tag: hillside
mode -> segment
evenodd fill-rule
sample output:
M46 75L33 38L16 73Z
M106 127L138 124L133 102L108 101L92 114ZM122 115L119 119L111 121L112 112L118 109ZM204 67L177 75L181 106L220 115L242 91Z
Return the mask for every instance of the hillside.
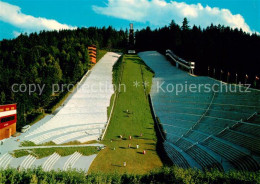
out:
M105 52L101 51L100 48L125 48L126 36L125 31L116 31L111 27L99 29L97 28L83 28L75 30L52 31L47 32L43 31L39 33L26 34L22 34L14 40L4 40L0 42L0 104L18 103L18 129L27 124L34 121L36 117L45 113L53 113L53 107L71 90L71 86L77 83L92 65L89 60L88 51L87 47L93 44L97 45L98 49L97 56L99 60L103 56ZM60 88L57 93L53 93L59 84ZM61 85L65 86L63 91Z
M0 104L17 103L18 131L26 124L37 124L25 134L5 140L1 153L0 167L7 170L0 170L0 183L196 183L259 183L260 153L260 115L260 92L256 89L249 89L250 93L223 93L211 91L207 93L182 92L178 94L158 92L155 85L163 81L165 85L208 84L223 84L234 89L239 88L235 83L235 73L239 73L237 81L252 83L254 88L260 88L260 83L254 77L259 74L259 58L260 37L255 34L249 35L240 30L212 25L203 30L195 26L191 28L187 25L180 27L173 22L168 26L153 30L147 28L136 31L136 51L153 50L158 51L140 52L136 55L126 55L128 31L118 30L111 28L82 28L74 30L66 30L24 34L12 40L2 40L0 44ZM64 103L75 93L66 88L71 85L75 87L88 77L87 71L93 75L88 78L91 84L107 81L112 82L112 65L113 67L113 80L115 92L111 98L112 92L104 98L104 94L82 92L72 98L71 103ZM167 61L164 53L169 47L178 55L189 61L196 61L195 77L173 66L171 62ZM110 64L108 58L103 59L105 65L109 64L110 68L103 67L95 73L93 71L100 62L95 65L89 61L88 45L97 45L97 61L107 53L114 60ZM68 170L70 163L87 166L84 172ZM39 165L40 158L42 163L49 163L48 170L30 167ZM18 170L8 168L8 164L14 164ZM55 163L58 169L51 172L44 172L52 169ZM50 116L43 121L38 121L46 114ZM108 51L117 51L124 52L119 60L120 54ZM231 82L229 84L223 83L216 78ZM65 85L66 90L55 90L61 87ZM245 73L251 77L245 81ZM25 172L22 168L31 168ZM59 167L67 170L58 171ZM101 113L98 105L103 107ZM88 156L93 156L91 162ZM231 77L227 78L230 71ZM89 161L87 165L84 159Z
M114 76L119 78L120 92L117 90L117 97L111 120L103 141L102 141L107 147L98 154L91 167L89 172L92 173L98 172L111 173L117 172L122 173L146 173L155 168L159 168L163 165L161 160L158 155L156 145L157 147L157 140L154 128L154 124L151 113L147 96L150 90L153 73L149 69L137 55L125 55L124 56L115 67ZM134 82L138 81L138 86L134 87ZM145 90L143 84L145 81L147 84ZM127 162L127 166L123 167L123 162ZM147 153L144 155L142 150L146 150ZM139 146L138 150L136 147L137 143ZM132 140L129 140L129 136L131 136ZM127 146L130 144L130 148Z

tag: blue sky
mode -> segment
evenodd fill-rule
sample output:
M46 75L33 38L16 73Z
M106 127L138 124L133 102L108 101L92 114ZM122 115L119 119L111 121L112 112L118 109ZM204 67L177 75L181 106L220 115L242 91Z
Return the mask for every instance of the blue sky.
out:
M142 28L148 25L154 28L169 24L170 20L174 19L176 23L181 24L183 17L187 17L191 25L196 24L205 27L211 23L228 25L234 28L237 27L249 32L260 32L260 0L177 0L173 1L169 0L84 0L6 0L0 1L0 39L7 38L14 38L22 32L31 32L38 31L43 29L47 30L60 29L73 29L77 27L83 27L95 26L99 27L111 25L118 29L127 29L130 22L134 22L135 28Z

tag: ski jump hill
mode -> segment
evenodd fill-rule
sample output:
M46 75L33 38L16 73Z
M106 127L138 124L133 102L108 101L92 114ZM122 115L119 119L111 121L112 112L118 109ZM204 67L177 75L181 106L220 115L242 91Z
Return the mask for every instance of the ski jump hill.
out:
M92 162L95 158L96 154L85 156L78 152L75 152L71 155L62 157L58 154L56 152L49 156L44 158L38 159L32 154L18 158L15 158L8 153L18 149L48 148L59 147L60 144L75 141L82 143L98 139L102 134L107 124L108 119L107 114L107 108L110 104L110 99L114 91L112 83L112 72L113 66L119 58L120 54L108 52L82 79L78 84L77 87L66 101L54 115L48 115L37 123L33 125L29 131L24 133L19 138L19 143L17 140L18 138L12 137L8 139L4 140L4 144L0 148L0 168L5 169L9 167L20 169L28 169L41 166L44 171L57 170L62 170L75 169L87 172ZM58 145L52 146L20 147L20 142L24 141L30 141L36 144L40 144L53 141L52 142ZM69 146L60 145L60 147L104 146L100 144L89 144L87 145L67 145Z
M97 139L101 136L102 132L106 125L108 117L107 116L107 108L110 104L110 100L114 90L112 83L112 72L113 66L120 56L119 54L109 52L93 67L90 73L85 75L81 81L80 81L76 90L71 97L55 116L41 126L36 129L25 136L25 140L31 141L37 144L53 141L56 144L60 144L73 141L77 141L82 143Z

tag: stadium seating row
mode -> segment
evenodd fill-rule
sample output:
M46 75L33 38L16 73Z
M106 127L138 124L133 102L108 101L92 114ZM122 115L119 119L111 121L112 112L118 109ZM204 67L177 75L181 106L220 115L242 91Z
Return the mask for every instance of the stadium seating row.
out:
M77 169L85 171L87 171L91 163L94 159L96 155L87 156L83 156L80 152L75 152L71 155L66 157L61 157L58 153L54 153L48 157L46 157L41 159L37 159L32 155L25 156L21 158L15 158L11 156L11 155L7 153L1 156L0 159L0 168L2 169L6 169L10 167L14 167L19 170L24 170L34 168L41 166L44 171L59 170L63 170L65 171L71 169ZM19 160L21 160L20 164Z
M214 168L221 170L236 169L241 170L254 171L259 170L259 162L257 158L260 156L260 116L256 114L254 117L250 118L256 112L260 112L260 92L252 89L245 93L245 87L230 84L226 84L208 77L196 77L174 67L166 59L166 58L157 52L142 52L139 55L155 73L150 94L155 115L159 118L165 133L166 133L165 149L174 164L186 168L185 160L189 159L179 153L179 148L195 161L205 170ZM202 85L201 91L193 91L189 90L177 91L177 86L188 86L191 84L197 87ZM217 85L214 89L219 91L212 90L205 92L205 84L211 85Z

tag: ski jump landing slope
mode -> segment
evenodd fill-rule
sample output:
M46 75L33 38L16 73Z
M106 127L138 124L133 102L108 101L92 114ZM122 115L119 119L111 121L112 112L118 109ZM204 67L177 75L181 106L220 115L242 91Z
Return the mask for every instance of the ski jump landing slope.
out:
M85 142L98 139L102 133L102 129L104 129L107 122L107 108L110 104L110 99L114 91L112 83L112 72L113 66L120 56L120 54L108 52L93 68L89 73L85 75L79 83L76 90L54 117L37 128L32 128L24 137L21 141L27 140L39 144L51 141L57 144L60 144L72 141L78 141L82 143Z
M53 170L60 171L58 170L65 171L70 170L70 169L87 172L92 162L95 158L96 154L85 156L78 152L76 152L71 155L66 156L62 157L57 153L54 153L50 156L39 159L38 159L32 155L24 156L19 158L15 158L10 155L10 154L6 153L1 156L0 157L0 169L14 168L20 170L31 169L38 168L40 165L44 171L49 171Z
M195 77L175 67L162 55L154 51L138 53L145 62L155 73L150 94L156 116L158 117L166 135L166 140L164 144L165 149L174 164L184 168L193 167L205 170L214 168L220 170L236 170L255 171L260 170L260 90L246 89L245 87L232 84L226 84L208 77Z

